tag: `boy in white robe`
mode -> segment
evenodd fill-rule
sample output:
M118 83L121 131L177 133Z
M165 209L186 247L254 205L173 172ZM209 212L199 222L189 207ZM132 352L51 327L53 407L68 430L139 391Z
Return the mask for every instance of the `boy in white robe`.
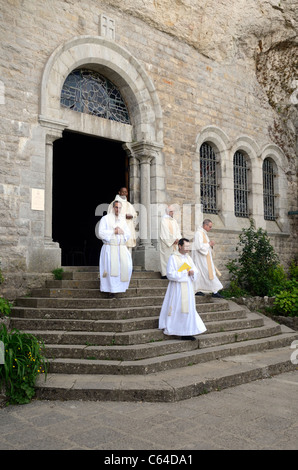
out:
M215 243L208 238L208 233L212 228L212 221L206 218L203 222L203 226L196 231L192 247L192 257L199 272L199 276L195 282L195 289L196 295L204 295L204 293L212 293L212 297L223 297L217 292L223 288L223 286L217 276L221 275L214 265L212 255L212 251Z
M177 247L179 239L181 239L181 234L179 226L177 222L174 218L174 210L173 206L167 206L166 212L162 218L160 228L160 256L161 274L162 278L166 278L167 264L168 260L170 256L173 252L177 251Z
M99 266L100 276L100 291L109 293L109 297L115 297L115 293L124 292L128 289L132 272L132 260L131 255L126 246L126 243L130 236L130 232L124 218L120 216L121 207L121 203L114 200L113 207L113 211L102 218L98 227L98 237L103 240L103 245L101 249Z
M121 187L118 194L115 198L115 201L120 201L122 204L121 214L125 219L127 224L130 231L130 237L126 243L127 248L129 249L130 253L132 253L132 248L136 246L136 236L135 225L137 217L137 214L133 206L127 199L128 191L126 187ZM113 211L113 201L108 208L108 214Z
M197 270L192 259L188 254L190 247L189 239L181 238L178 243L178 252L171 255L167 265L167 276L170 281L165 296L159 318L159 329L163 329L165 335L171 335L180 336L184 340L195 340L194 336L205 332L206 328L199 315L196 310L195 296L194 293L193 282L197 275Z

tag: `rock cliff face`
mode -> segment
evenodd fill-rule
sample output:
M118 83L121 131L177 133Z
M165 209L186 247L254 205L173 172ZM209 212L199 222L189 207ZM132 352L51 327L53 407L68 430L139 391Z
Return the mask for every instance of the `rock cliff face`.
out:
M295 136L298 128L298 78L295 74L295 62L297 64L297 49L298 13L297 0L144 0L105 0L105 3L126 14L136 17L160 30L177 38L192 46L202 54L212 59L216 62L229 64L242 63L256 71L257 78L267 94L269 103L275 110L278 115L275 124L269 131L272 140L282 148L291 162L291 173L294 172L294 157L296 150Z

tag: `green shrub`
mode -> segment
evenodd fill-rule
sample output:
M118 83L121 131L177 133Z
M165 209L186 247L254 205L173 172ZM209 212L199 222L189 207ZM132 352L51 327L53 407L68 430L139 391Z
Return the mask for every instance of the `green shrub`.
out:
M55 280L62 280L63 272L64 272L63 268L57 268L53 270L52 273L54 276Z
M231 275L231 280L243 291L252 296L262 296L269 295L276 287L277 280L283 277L282 269L279 266L279 259L272 246L266 231L261 228L255 229L254 223L251 219L249 229L243 229L239 237L239 242L235 250L240 252L238 259L233 260L226 265Z
M30 334L24 333L14 329L9 332L4 324L0 328L0 340L4 345L4 364L0 364L0 387L4 386L6 390L6 395L10 404L22 404L30 402L35 394L35 384L37 376L42 373L47 373L47 364L46 360L43 356L42 351L43 343L38 342L37 338Z
M293 317L298 317L298 280L289 280L284 286L284 290L280 290L278 294L276 294L273 306L274 306L274 311L276 314Z
M7 299L0 297L0 314L4 315L5 316L9 316L11 312L12 305Z

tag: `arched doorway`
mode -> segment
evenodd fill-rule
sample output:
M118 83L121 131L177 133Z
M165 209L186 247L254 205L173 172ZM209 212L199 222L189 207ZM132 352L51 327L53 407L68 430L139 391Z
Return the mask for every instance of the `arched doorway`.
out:
M45 144L45 213L44 217L45 229L44 246L46 258L51 260L53 267L57 267L57 258L61 252L60 242L56 243L57 236L52 228L53 216L53 167L55 141L60 139L65 130L109 140L125 144L125 150L129 160L130 174L129 182L130 200L133 204L139 204L144 208L140 224L145 227L140 238L140 249L136 251L137 263L148 269L155 269L159 259L156 244L152 245L152 238L151 226L157 225L150 206L165 202L164 158L162 153L163 141L162 111L154 84L143 67L131 53L114 42L98 36L78 36L59 46L48 59L42 76L41 87L39 121ZM61 90L66 79L70 73L81 68L97 71L116 86L127 105L130 116L130 124L127 124L96 116L74 111L61 105ZM115 191L113 188L113 199Z
M101 204L109 204L114 198L120 187L125 185L128 178L127 156L120 142L95 137L64 130L62 139L55 140L53 148L53 210L52 215L53 241L58 242L62 251L62 266L85 265L91 266L98 264L101 243L95 235L95 226L99 219L95 214L96 207Z

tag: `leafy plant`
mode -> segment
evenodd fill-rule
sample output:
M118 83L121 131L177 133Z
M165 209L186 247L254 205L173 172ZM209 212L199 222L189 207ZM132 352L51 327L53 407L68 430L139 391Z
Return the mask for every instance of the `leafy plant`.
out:
M0 340L4 345L4 364L0 364L0 387L4 386L6 390L6 395L10 404L22 404L30 402L35 394L35 382L38 375L44 373L46 378L47 368L47 362L42 353L43 344L38 341L36 337L31 334L23 333L15 329L8 331L4 323L0 328Z
M282 315L293 317L298 316L298 280L290 280L285 284L284 289L280 291L276 296L274 302L274 309L275 313Z
M278 257L271 244L267 232L260 228L256 231L253 220L250 220L250 227L247 229L243 229L239 237L239 242L235 250L240 252L238 259L233 260L226 265L231 275L231 279L237 287L249 295L258 296L263 296L268 295L274 290L278 277L280 283L280 278L284 276L280 267Z
M53 270L52 273L54 276L55 280L62 280L63 272L64 272L63 268L57 268Z
M7 299L0 297L0 314L4 315L5 316L9 316L11 312L12 305Z

